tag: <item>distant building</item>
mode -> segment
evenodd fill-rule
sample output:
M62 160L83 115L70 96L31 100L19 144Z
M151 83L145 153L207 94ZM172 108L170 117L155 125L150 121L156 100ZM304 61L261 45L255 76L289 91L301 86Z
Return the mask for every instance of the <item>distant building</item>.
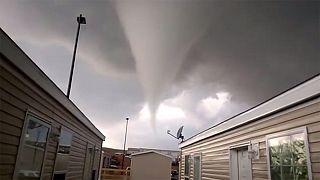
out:
M104 168L112 168L121 169L122 167L123 154L123 150L110 148L103 147L102 149L103 153L103 157L102 166ZM129 165L130 167L131 160L131 156L130 158L127 154L124 159L124 161L123 168L126 169Z
M125 152L129 155L133 155L133 154L142 152L151 151L159 152L160 153L168 156L171 157L172 161L176 161L179 157L180 153L179 151L171 150L154 149L144 148L128 148L127 152Z
M101 155L101 147L105 137L75 105L66 96L46 75L15 43L0 27L0 91L1 95L0 102L0 166L1 170L0 175L0 180L23 179L50 179L54 180L73 179L98 179L98 175Z
M178 170L178 164L180 151L168 150L155 149L141 148L129 148L126 151L125 159L124 164L124 168L130 166L131 158L133 154L150 151L154 151L165 155L171 158L172 164L174 166L172 166L174 170ZM115 168L119 169L122 167L123 149L117 149L102 147L103 153L103 163L102 167L105 168Z
M131 180L169 180L171 176L171 165L172 161L171 157L160 153L155 151L145 151L141 152L132 154L131 168L130 177Z

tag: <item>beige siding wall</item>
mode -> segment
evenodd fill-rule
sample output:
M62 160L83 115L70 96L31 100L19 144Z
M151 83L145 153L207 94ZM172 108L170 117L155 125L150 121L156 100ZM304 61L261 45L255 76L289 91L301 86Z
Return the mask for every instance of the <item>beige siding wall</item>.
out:
M304 126L307 127L312 169L313 180L320 180L320 97L310 102L300 105L291 109L246 125L240 127L235 129L201 141L182 148L182 165L181 170L182 174L181 179L184 179L184 155L191 154L198 152L202 152L202 180L215 179L229 179L229 147L236 144L248 142L249 141L253 143L259 143L260 147L260 156L259 160L252 160L252 176L254 180L264 180L268 179L268 173L266 149L266 135L291 129ZM190 177L192 177L193 172L192 165L192 160L191 165Z
M27 110L51 122L51 127L66 127L71 130L73 135L69 167L67 175L68 179L82 179L87 142L90 142L100 149L102 145L102 140L79 121L67 110L39 87L15 68L0 54L0 89L1 97L0 101L1 105L0 112L0 179L11 179L14 171L20 138ZM43 176L47 179L51 179L54 167L57 148L58 143L49 138L48 139L48 145L46 151L46 155L44 163ZM99 170L99 163L95 163L93 169ZM98 161L100 157L100 153L97 153L95 159Z

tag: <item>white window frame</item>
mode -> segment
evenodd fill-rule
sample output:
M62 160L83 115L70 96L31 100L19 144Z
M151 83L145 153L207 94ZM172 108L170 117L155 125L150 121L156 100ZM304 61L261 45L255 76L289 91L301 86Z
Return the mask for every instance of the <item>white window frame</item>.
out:
M42 176L47 153L47 149L51 132L51 122L37 115L29 110L28 109L25 115L23 128L21 134L18 151L17 158L16 157L15 167L13 175L13 179L17 179L18 177L18 169L20 169L20 165L19 164L21 160L21 157L22 151L25 145L25 134L27 130L30 119L29 116L31 116L37 119L33 119L33 121L35 121L47 127L48 128L48 132L47 136L46 143L44 150L44 156L42 162L39 178L41 179Z
M200 162L199 167L200 168L199 171L199 177L200 175L199 180L203 179L202 178L202 172L201 174L202 170L202 154L200 153L197 153L193 154L192 158L193 160L193 164L192 162L193 168L193 173L195 168L195 163L194 158L196 157L200 157L200 161L199 159ZM194 172L193 175L194 176ZM194 179L194 177L192 178Z
M268 174L268 179L271 180L271 172L270 167L271 161L270 163L269 145L269 139L285 136L297 134L302 133L304 133L304 137L305 149L307 163L308 175L308 179L311 180L312 180L312 176L311 163L309 147L308 134L306 126L305 126L303 127L302 127L291 129L276 133L271 134L266 136L266 150L267 156Z

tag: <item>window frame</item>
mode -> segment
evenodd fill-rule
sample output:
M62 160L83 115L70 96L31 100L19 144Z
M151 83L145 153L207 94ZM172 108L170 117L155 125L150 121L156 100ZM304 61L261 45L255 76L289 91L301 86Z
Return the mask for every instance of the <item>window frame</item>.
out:
M186 178L189 180L190 178L190 174L191 166L190 168L191 163L190 159L191 161L191 155L190 154L186 154L185 156L184 154L184 162L185 160L184 167L184 179L186 180ZM188 160L188 175L186 175L186 163ZM188 156L188 159L185 157Z
M45 162L47 153L47 149L50 137L51 131L51 122L39 116L35 113L31 112L28 108L25 114L24 121L24 122L20 138L17 156L15 163L14 171L13 175L13 179L17 179L18 177L18 171L20 168L20 164L22 152L25 145L28 146L25 142L25 135L28 128L29 123L31 119L30 116L31 116L36 119L32 119L32 121L39 123L48 128L48 132L44 149L44 153L41 167L40 172L39 178L41 179L43 172Z
M305 126L297 128L282 131L277 133L270 134L266 136L266 152L267 156L268 174L268 179L271 180L271 171L270 167L271 163L270 160L269 143L269 139L277 138L279 137L288 136L296 134L303 133L304 135L304 140L305 146L304 148L306 157L308 174L308 179L311 180L312 180L312 176L311 163L309 145L308 134L307 127Z
M194 153L192 157L193 161L192 163L193 167L193 180L195 178L194 175L195 163L195 159L194 161L195 157L199 157L199 164L200 162L199 167L199 180L203 179L202 178L202 172L201 174L202 170L202 154L200 153L195 153L195 155Z

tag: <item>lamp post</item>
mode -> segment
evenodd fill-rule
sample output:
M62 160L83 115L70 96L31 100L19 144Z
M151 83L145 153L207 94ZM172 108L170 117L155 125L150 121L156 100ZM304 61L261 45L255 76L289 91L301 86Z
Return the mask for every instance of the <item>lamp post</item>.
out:
M80 25L82 24L86 24L86 20L85 17L81 16L83 15L81 13L79 17L77 17L78 26L77 29L76 39L74 49L72 61L71 69L70 73L68 87L67 92L67 96L69 99L71 87L73 75L75 60L76 53L78 41L80 29Z
M124 146L123 152L122 165L122 170L124 168L124 164L125 154L125 148L126 142L127 132L128 122L129 118L126 118L126 128L125 133Z

